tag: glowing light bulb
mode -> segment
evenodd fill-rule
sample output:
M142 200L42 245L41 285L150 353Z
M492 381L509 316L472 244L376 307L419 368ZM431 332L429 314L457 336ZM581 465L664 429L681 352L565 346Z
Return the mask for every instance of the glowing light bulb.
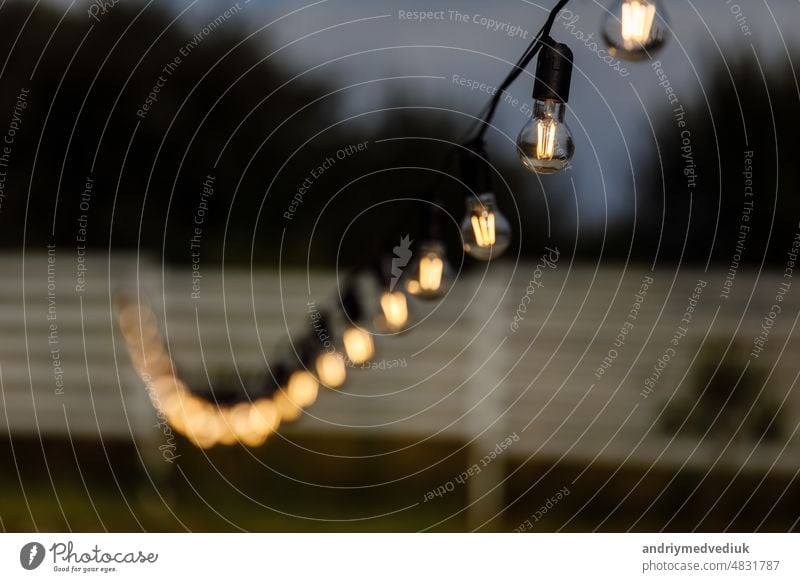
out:
M602 35L609 48L609 53L614 56L629 60L639 60L648 58L666 42L668 35L666 23L666 16L659 0L618 0L608 9L602 25Z
M274 396L274 402L282 422L291 422L297 420L299 417L302 409L289 399L286 393L283 390Z
M536 100L534 104L534 110L532 118L522 129L517 139L517 147L519 156L525 167L531 171L541 174L549 174L557 172L567 166L574 153L574 143L570 130L564 122L565 104L554 100Z
M473 235L475 236L477 246L482 247L489 247L493 245L496 239L495 226L495 217L494 213L483 210L480 214L471 216L471 224Z
M271 399L267 398L262 398L255 401L250 408L250 421L255 430L266 436L275 431L279 427L281 418L279 409L275 402Z
M291 374L286 390L287 398L296 406L302 408L308 407L316 401L319 385L315 377L310 373L304 370L298 370Z
M622 27L621 32L627 48L631 48L635 43L642 44L646 42L650 35L656 10L654 5L646 2L640 2L636 0L625 2L622 6Z
M444 295L449 287L449 273L450 269L446 259L444 246L438 242L429 242L421 246L418 258L412 265L409 277L406 281L406 288L410 294L422 299L435 299Z
M571 50L564 44L550 41L541 48L537 64L536 77L533 92L534 105L531 118L522 129L517 139L517 152L524 166L530 171L541 174L550 174L565 169L574 154L574 143L570 130L563 121L571 83L572 63L573 56Z
M420 274L419 283L421 288L425 291L436 291L440 288L443 274L444 262L442 258L436 254L430 253L420 258Z
M474 258L481 260L486 260L500 256L509 245L511 236L509 223L497 208L494 195L490 193L484 193L474 197L470 197L466 199L467 213L461 226L464 243L464 250Z
M409 318L408 306L406 297L403 291L384 291L381 296L380 301L384 324L391 331L401 331L407 325Z
M226 410L226 416L236 440L244 445L252 447L258 446L264 442L263 434L254 427L251 421L250 403L241 402Z
M546 117L538 120L536 125L537 133L536 155L538 159L545 160L552 160L555 154L557 122L550 118Z
M343 341L346 353L351 362L357 365L363 364L371 359L374 354L374 342L371 334L364 329L356 326L350 326L343 332Z
M337 352L324 351L317 356L315 363L316 371L321 383L327 387L332 388L337 388L343 385L346 378L346 366L343 356Z

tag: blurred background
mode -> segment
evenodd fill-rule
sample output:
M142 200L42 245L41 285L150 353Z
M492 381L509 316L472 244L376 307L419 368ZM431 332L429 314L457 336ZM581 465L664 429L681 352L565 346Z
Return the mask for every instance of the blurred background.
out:
M458 173L445 164L449 148L471 125L490 94L453 81L457 77L497 87L540 27L553 2L219 1L7 1L0 6L0 128L4 141L0 156L0 335L0 526L6 531L454 531L797 530L799 521L800 423L795 325L800 312L793 277L800 230L797 61L800 8L795 0L748 3L665 1L672 37L653 60L610 66L593 49L607 2L572 0L552 35L573 48L575 67L567 117L577 148L569 170L554 176L530 175L516 159L514 142L531 100L533 66L510 88L487 135L498 204L512 224L513 243L502 260L479 264L462 253L458 228L465 209ZM390 252L403 238L422 243L426 189L440 171L447 173L436 189L446 214L442 232L454 270L453 290L439 303L410 305L415 323L407 333L378 335L371 365L350 367L342 390L323 390L295 422L283 422L264 444L198 447L165 423L120 324L120 298L153 311L150 328L192 394L222 405L261 393L309 323L310 305L336 308L348 270ZM368 281L358 282L369 321L377 310L379 290ZM444 11L442 20L417 22L399 15L414 10ZM482 26L477 15L520 28L515 35Z

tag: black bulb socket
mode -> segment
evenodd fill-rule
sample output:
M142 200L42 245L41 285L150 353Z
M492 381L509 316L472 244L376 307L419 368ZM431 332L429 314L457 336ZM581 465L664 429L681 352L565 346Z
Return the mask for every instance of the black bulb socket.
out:
M545 38L537 60L536 75L533 92L533 98L537 100L549 100L564 103L568 102L573 65L573 53L566 44L554 42L551 38Z

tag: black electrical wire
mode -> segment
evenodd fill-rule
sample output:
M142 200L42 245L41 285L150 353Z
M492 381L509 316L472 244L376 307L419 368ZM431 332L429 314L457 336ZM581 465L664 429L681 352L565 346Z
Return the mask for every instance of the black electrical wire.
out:
M480 153L484 152L484 138L504 94L531 62L542 47L545 40L549 39L551 30L558 14L570 0L559 0L549 14L547 20L499 86L489 102L481 109L475 122L451 148L440 167L441 169L427 189L423 191L422 196L433 204L437 203L436 193L443 180L448 174L448 170L459 152L468 151ZM351 281L347 285L352 285L352 279L362 270L369 267L377 272L382 269L376 267L376 261L364 261L359 265L351 269L346 278ZM425 213L429 221L438 223L437 208ZM429 224L429 232L438 232L440 229L438 224ZM339 309L345 309L337 293L337 302ZM477 131L475 138L468 137Z
M497 90L486 107L487 111L481 118L481 126L474 141L481 143L489 127L492 119L501 100L503 95L510 86L520 75L542 47L542 40L549 37L557 15L569 0L560 0L550 13L547 20L544 25L533 39L531 44L517 63L512 69L503 82L499 85Z
M484 149L484 138L504 94L531 62L543 45L543 40L548 39L558 14L570 0L559 0L549 14L545 23L532 40L500 85L490 100L481 110L478 115L478 119L464 134L461 139L457 140L458 145L453 147L448 153L440 167L440 173L434 178L424 194L427 199L432 200L433 192L437 191L447 173L460 148L480 151ZM467 138L477 130L477 134L471 139Z

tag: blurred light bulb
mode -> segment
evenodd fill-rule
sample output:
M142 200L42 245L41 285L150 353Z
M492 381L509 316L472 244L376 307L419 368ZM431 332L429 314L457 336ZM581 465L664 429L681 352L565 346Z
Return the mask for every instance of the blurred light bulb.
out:
M230 424L230 427L237 441L247 446L258 446L263 443L263 433L255 428L251 420L251 413L250 415L251 404L246 402L242 402L234 405L227 411L227 418Z
M299 417L302 409L295 404L287 395L283 390L275 394L274 398L274 402L279 414L280 418L283 422L289 422L297 420Z
M498 211L494 195L490 193L484 193L474 197L470 197L466 199L467 212L461 227L464 244L464 250L475 259L484 260L498 257L503 253L510 243L510 225L503 215Z
M667 36L666 17L659 0L617 0L609 9L606 14L602 25L602 35L609 48L609 53L620 58L631 60L639 60L648 58L666 42Z
M286 390L286 396L295 408L304 408L310 406L316 401L319 385L316 379L312 374L305 370L297 370L290 375Z
M413 263L409 277L406 281L406 287L409 293L421 299L435 299L441 297L447 290L449 286L450 269L446 259L444 246L440 243L434 241L422 245L417 260Z
M420 275L419 279L420 287L426 291L436 291L440 288L443 274L444 262L440 256L433 254L427 254L420 258Z
M399 291L384 291L381 296L380 300L380 304L385 324L388 329L395 332L400 331L407 325L409 317L407 298L403 292Z
M563 102L548 99L534 101L534 110L532 118L522 129L517 139L518 154L525 167L531 171L541 174L549 174L557 172L567 166L574 153L574 143L570 130L564 122L565 106Z
M279 409L273 400L269 398L260 398L253 403L250 409L250 421L254 429L265 435L268 435L273 432L279 427L281 419Z
M343 341L346 353L351 362L357 365L360 365L370 360L374 354L374 342L371 334L363 328L355 326L350 326L343 332Z
M343 356L337 352L330 352L326 351L318 355L315 362L316 371L321 383L330 388L337 388L344 384L346 377L346 368Z

